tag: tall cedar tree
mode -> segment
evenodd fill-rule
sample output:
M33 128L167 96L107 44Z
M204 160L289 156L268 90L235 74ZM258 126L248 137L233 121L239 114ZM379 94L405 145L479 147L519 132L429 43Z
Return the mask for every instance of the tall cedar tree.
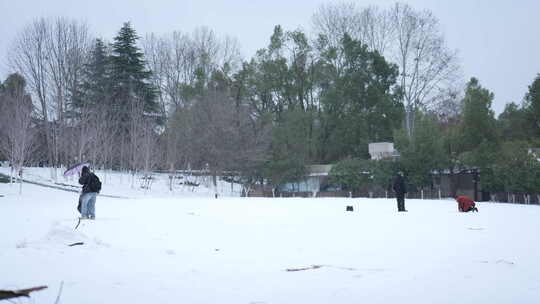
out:
M153 115L157 117L158 109L158 105L156 101L156 90L150 84L151 71L148 71L145 67L144 55L136 43L139 38L129 22L123 24L118 34L114 39L112 46L111 62L112 66L111 84L113 87L113 101L118 112L121 113L121 122L126 123L129 119L129 114L132 103L142 102L142 109L146 115Z
M540 139L540 73L535 79L531 85L529 86L529 90L525 98L527 110L527 117L532 129L533 135L536 139Z
M99 106L106 102L110 92L110 61L107 52L107 47L101 39L96 39L90 53L88 61L84 67L84 74L83 79L78 96L74 101L75 108L80 112L84 106Z
M508 141L522 140L526 140L530 139L532 134L533 130L530 126L527 115L528 113L526 108L520 107L514 103L506 104L504 111L499 115L497 122L499 128L501 132L501 140L505 142Z
M489 184L494 182L493 179L498 177L494 174L493 165L496 161L497 155L499 151L499 137L495 118L491 107L494 94L487 89L482 87L476 78L471 78L467 85L465 96L463 100L463 120L460 126L459 144L460 150L459 157L461 161L466 167L473 168L479 168L482 175L481 179L483 184Z
M475 78L471 78L466 87L466 93L463 102L463 119L461 127L461 144L462 152L470 152L476 149L483 143L496 143L497 139L497 134L494 113L491 108L492 102L494 98L494 94L480 85L479 81Z

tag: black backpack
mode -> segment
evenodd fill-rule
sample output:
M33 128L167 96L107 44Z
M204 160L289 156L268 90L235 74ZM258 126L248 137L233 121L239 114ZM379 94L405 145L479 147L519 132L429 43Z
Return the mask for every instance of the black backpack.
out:
M98 177L94 174L92 174L90 180L89 185L89 189L91 192L95 192L99 193L102 185Z

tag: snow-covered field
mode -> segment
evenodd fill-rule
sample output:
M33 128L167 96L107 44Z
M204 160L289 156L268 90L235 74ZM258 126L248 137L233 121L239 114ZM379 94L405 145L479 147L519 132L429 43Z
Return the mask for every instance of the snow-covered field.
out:
M32 300L17 300L16 303L55 303L61 287L60 303L318 303L540 303L540 206L480 203L478 214L459 214L455 202L448 200L406 200L408 213L397 213L394 200L333 198L325 199L272 199L227 197L212 199L210 190L178 191L173 195L156 185L149 191L133 190L125 184L111 177L103 187L103 192L129 197L125 199L98 197L95 221L84 221L75 231L77 194L33 185L24 185L22 195L18 195L18 186L0 184L0 230L0 289L17 289L45 285L50 288L32 294ZM48 181L34 169L34 180ZM354 212L345 212L346 205L354 205ZM84 245L69 247L74 242L84 242Z

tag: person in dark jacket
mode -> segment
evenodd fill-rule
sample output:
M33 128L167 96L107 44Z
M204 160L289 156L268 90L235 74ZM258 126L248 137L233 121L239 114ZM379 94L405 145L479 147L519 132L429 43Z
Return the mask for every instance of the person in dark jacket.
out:
M101 184L98 177L93 173L89 169L86 165L82 169L82 173L79 179L79 184L83 185L80 199L81 209L81 218L86 219L95 219L95 204L97 195L101 189Z
M403 172L400 171L396 176L393 183L393 190L395 191L396 195L398 210L400 212L406 212L405 205L405 195L407 191L403 175Z
M457 194L454 198L458 203L458 208L459 212L469 212L471 211L478 212L478 210L475 204L474 200L466 196L457 196Z

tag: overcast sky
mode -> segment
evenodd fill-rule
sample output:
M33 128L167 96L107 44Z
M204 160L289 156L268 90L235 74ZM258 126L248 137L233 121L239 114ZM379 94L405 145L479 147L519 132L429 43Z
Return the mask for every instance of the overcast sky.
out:
M236 37L241 44L244 57L251 57L256 50L266 46L274 26L280 23L286 30L300 28L309 29L311 16L322 3L335 1L325 0L147 0L96 0L88 1L66 0L0 0L0 62L5 63L6 50L17 32L35 18L63 16L86 21L94 35L110 40L116 33L125 21L131 21L140 36L150 32L165 33L177 30L188 32L199 26L206 26L221 34L226 34ZM521 102L528 86L540 70L540 0L410 0L405 2L417 9L430 9L439 19L449 46L458 50L465 79L475 76L480 79L482 85L496 94L493 108L498 115L508 102ZM362 6L375 4L385 8L395 2L389 0L353 1ZM4 80L8 72L3 63L0 67L0 78Z

